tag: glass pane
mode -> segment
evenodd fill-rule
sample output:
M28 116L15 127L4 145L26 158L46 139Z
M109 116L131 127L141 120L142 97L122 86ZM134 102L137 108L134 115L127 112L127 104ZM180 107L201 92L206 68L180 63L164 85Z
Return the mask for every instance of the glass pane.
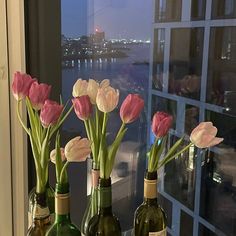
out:
M192 0L191 7L191 19L194 20L203 20L205 18L206 4L206 0Z
M180 158L170 161L165 167L164 184L164 188L165 192L166 192L192 210L194 207L195 181L195 164L196 152L195 148L190 147L189 151L182 154ZM167 147L167 149L173 145L178 139L175 135L171 135ZM179 150L188 144L188 142L184 143L178 150Z
M155 14L155 21L158 22L179 21L181 20L182 1L183 0L174 0L176 1L170 0L156 0L155 3L155 9L156 7Z
M214 19L218 19L223 18L221 19L228 18L235 18L236 16L236 4L235 0L213 0L212 3L212 18Z
M185 133L189 135L190 135L192 130L198 125L199 121L199 108L194 106L188 105L186 105L185 116Z
M158 196L158 200L160 205L164 210L167 216L167 225L170 229L172 226L172 204L168 199L163 196L164 195L159 194Z
M180 228L180 236L194 235L193 234L193 218L185 212L183 211L181 211Z
M199 231L198 236L217 236L217 235L201 224L199 224Z
M152 73L153 83L153 88L157 89L158 90L162 90L163 86L163 79L164 73L163 75L164 63L164 53L165 35L165 30L163 29L155 29L154 34L154 41L153 60L153 69Z
M227 235L232 236L236 234L236 229L235 225L236 217L235 203L236 195L236 179L235 175L236 171L235 167L236 165L235 161L236 133L236 117L229 116L213 112L207 111L206 116L206 120L212 121L217 128L218 126L218 132L217 136L225 138L224 139L223 143L219 145L217 150L206 153L204 161L202 165L202 174L201 205L200 212L203 217L217 228L221 230Z
M227 112L236 114L236 107L235 102L236 80L235 81L236 72L236 27L218 27L211 29L210 39L209 56L208 83L207 84L207 101L211 103L223 106L229 111Z
M200 99L200 90L202 67L203 41L204 32L203 28L184 28L182 29L172 29L171 32L170 58L169 67L169 92L177 95L191 98L196 99Z

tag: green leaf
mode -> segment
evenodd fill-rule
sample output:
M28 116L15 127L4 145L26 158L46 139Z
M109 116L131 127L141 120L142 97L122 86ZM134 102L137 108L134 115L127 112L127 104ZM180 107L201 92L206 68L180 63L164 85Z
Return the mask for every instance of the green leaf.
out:
M154 171L157 171L160 158L165 147L166 143L167 137L166 137L162 138L162 139L159 145L157 146L159 146L154 153L155 157L154 155Z
M56 164L56 177L58 184L60 180L60 178L61 170L63 166L62 160L61 158L60 143L60 136L59 132L57 132L55 144L56 152L56 158L55 162L56 160L55 166Z

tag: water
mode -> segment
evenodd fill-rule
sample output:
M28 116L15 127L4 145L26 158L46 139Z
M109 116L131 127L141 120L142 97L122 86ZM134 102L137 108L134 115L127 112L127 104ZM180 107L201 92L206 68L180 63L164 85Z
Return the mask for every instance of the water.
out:
M64 99L66 100L71 98L72 88L77 79L80 78L88 80L90 78L100 81L104 79L109 79L113 87L120 90L120 104L129 93L139 93L144 99L147 106L149 67L147 64L142 64L134 65L135 62L149 62L149 44L137 44L133 45L128 45L129 50L125 50L128 57L124 58L98 59L94 60L90 59L82 61L79 61L78 66L70 68L63 69L62 74L62 94ZM144 139L137 135L137 129L141 132L145 125L146 121L146 116L147 108L145 105L145 110L140 119L129 126L130 129L134 131L132 135L128 135L127 138L132 139ZM79 124L78 119L75 115L71 115L65 123L63 128L69 131L79 130ZM119 121L117 122L112 122L112 130L118 129L120 124L119 117L119 110L114 111L111 115L110 121Z

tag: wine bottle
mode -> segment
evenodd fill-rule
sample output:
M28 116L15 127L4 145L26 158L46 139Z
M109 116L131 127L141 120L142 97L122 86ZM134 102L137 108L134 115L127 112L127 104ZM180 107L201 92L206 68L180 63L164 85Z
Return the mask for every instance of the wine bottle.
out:
M112 212L112 197L111 182L111 178L107 179L101 179L100 177L99 181L98 192L98 203L99 209L97 214L93 216L91 220L89 222L86 233L86 236L121 236L121 229L120 224L118 219Z
M65 236L63 235L70 236L81 236L81 234L77 227L73 224L72 223L70 217L70 202L69 189L69 185L68 183L64 183L62 184L58 183L56 184L55 205L55 221L51 228L47 231L46 236Z
M55 210L54 208L55 204L55 200L54 202L55 196L54 190L47 182L46 189L46 200L48 208L49 208L50 214L51 223L55 222L54 221L54 216ZM34 196L36 191L36 187L35 187L30 191L29 196L28 214L28 227L29 229L32 224L32 215L34 203Z
M166 236L167 234L167 229L166 231L167 225L166 226L167 222L166 216L163 210L159 205L157 201L157 172L146 172L145 178L144 181L144 201L136 210L134 220L134 236Z
M98 213L98 186L99 174L99 170L97 169L93 168L91 172L91 191L85 212L81 223L81 233L82 235L86 235L88 224L90 220L94 215ZM94 165L92 166L94 167Z
M46 194L45 192L43 193L35 193L34 196L34 203L32 217L32 224L28 230L27 235L28 236L45 236L46 232L51 225L49 208L48 208L46 200Z

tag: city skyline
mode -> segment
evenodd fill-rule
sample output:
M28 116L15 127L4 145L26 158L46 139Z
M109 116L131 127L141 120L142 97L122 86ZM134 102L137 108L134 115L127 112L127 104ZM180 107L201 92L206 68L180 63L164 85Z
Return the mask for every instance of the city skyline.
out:
M61 0L62 12L62 33L67 37L75 38L84 35L88 35L95 32L95 28L106 33L106 39L123 39L121 38L132 39L146 40L150 39L152 16L152 1L138 0L65 0ZM140 16L140 11L143 14Z

